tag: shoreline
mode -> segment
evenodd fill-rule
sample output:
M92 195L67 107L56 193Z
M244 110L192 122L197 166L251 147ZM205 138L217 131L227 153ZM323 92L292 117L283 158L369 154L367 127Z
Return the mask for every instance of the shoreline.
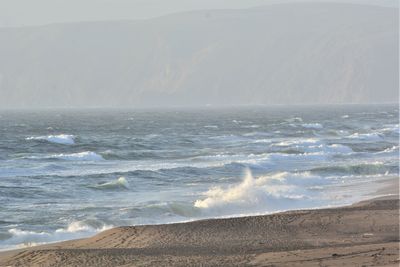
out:
M396 178L392 178L375 181L380 185L375 192L366 195L362 198L357 200L357 201L339 204L321 205L323 206L293 209L283 210L278 210L267 213L264 212L256 213L224 215L211 217L192 218L192 219L167 222L163 222L151 224L139 224L129 225L111 226L107 227L103 230L100 230L90 235L86 235L79 237L57 240L49 242L38 243L34 243L34 245L17 246L17 245L7 248L0 249L0 255L5 252L21 250L51 245L59 243L81 239L89 238L102 232L108 230L120 227L129 226L155 226L175 224L189 223L208 220L212 220L231 219L248 217L267 216L290 212L293 212L307 210L318 210L340 208L351 206L361 202L384 198L399 198L400 180L399 182L400 177Z
M93 237L59 242L20 249L0 252L0 266L145 266L162 265L177 266L194 265L203 263L222 266L243 265L300 266L304 259L311 266L324 262L327 266L339 264L345 266L359 265L372 266L379 264L383 266L396 266L400 263L399 256L399 195L395 194L390 196L375 198L347 206L329 208L288 211L265 215L200 220L180 223L117 227L99 233ZM374 256L378 252L380 256Z

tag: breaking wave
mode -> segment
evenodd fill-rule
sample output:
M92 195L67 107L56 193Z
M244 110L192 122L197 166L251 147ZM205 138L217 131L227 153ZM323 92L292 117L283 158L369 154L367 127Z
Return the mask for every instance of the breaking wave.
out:
M311 198L312 194L306 191L307 185L311 186L324 185L323 179L317 176L314 176L308 173L293 173L283 172L268 176L264 176L257 178L253 177L251 171L247 169L243 180L241 183L223 188L224 187L213 187L204 193L204 198L196 200L193 206L200 209L204 212L223 215L229 214L242 213L246 210L246 213L263 212L269 212L286 209L294 205L298 207L306 207Z
M353 139L357 139L365 141L379 141L383 139L381 135L382 134L376 133L366 133L362 134L358 133L355 133L349 136L349 138Z
M386 125L386 127L381 129L380 131L384 133L395 133L399 134L400 132L399 124L395 124L391 125Z
M125 177L120 177L114 181L101 183L93 186L89 186L90 188L102 190L109 190L124 189L128 189L129 185Z
M104 160L104 158L100 155L94 152L89 151L85 151L85 152L74 153L68 154L58 154L52 155L46 158L65 160L72 161L95 161Z
M56 135L40 136L34 137L34 136L26 138L26 140L41 140L46 141L52 143L68 145L71 145L75 143L74 138L75 140L75 135L61 134L60 135Z
M310 153L333 154L348 154L354 152L350 147L339 144L326 144L318 139L310 138L309 139L291 140L284 141L274 144L274 146L281 147L286 147L291 149L297 151L304 153Z
M97 233L111 228L113 226L105 225L97 226L92 226L84 222L76 221L71 223L65 228L61 228L51 232L49 231L33 231L25 230L14 228L9 229L7 234L9 237L1 242L0 250L21 248L34 246L47 243L60 241L87 237L93 235Z
M245 128L260 128L260 125L253 124L251 125L243 125L240 127Z
M79 161L96 161L103 160L103 157L100 155L94 152L89 151L85 151L85 152L76 153L68 154L63 154L53 155L53 158L56 158L64 160Z

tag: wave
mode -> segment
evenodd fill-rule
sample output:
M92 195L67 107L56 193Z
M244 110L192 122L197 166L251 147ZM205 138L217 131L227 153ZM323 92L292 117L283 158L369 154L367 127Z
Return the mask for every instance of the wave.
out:
M251 132L242 134L242 136L247 137L262 136L271 136L271 134L267 132L262 132L256 131L258 132Z
M232 120L232 123L238 124L245 123L245 121L239 120Z
M330 144L332 145L318 144L320 145L301 147L298 149L304 152L311 153L319 152L327 154L348 154L353 153L353 151L350 147L339 144Z
M267 168L270 170L276 170L285 166L289 168L296 167L301 162L316 162L326 161L331 156L339 154L339 151L350 152L350 148L332 145L332 147L326 146L333 151L323 150L320 148L314 152L302 152L298 150L289 151L283 150L268 153L252 154L221 154L198 156L182 160L174 160L170 161L160 160L103 160L103 157L93 152L85 152L70 154L64 154L52 155L52 158L61 159L67 161L97 161L96 165L86 165L84 169L66 165L61 168L56 168L47 162L41 163L37 168L28 170L22 166L21 167L3 168L0 172L0 177L15 176L31 176L54 175L62 177L67 176L81 176L118 173L118 174L127 173L138 171L160 171L189 168L203 169L220 168L229 167L236 164L258 168Z
M319 152L307 153L283 153L279 152L275 153L245 154L220 154L203 156L199 156L192 159L193 160L199 162L195 164L187 163L182 167L194 167L201 168L218 167L222 167L228 164L232 164L237 163L242 164L259 165L259 166L278 163L279 160L281 164L286 161L303 159L314 160L325 159L328 154L323 151L317 151ZM172 166L172 168L177 168L175 167Z
M385 125L385 128L382 128L380 131L380 132L385 133L392 133L399 134L400 132L399 124L393 124L391 125Z
M93 186L89 186L90 188L102 190L109 190L124 189L128 189L129 185L125 177L120 177L114 181L102 183Z
M306 124L302 124L303 129L304 128L313 129L322 129L323 127L323 125L319 123L304 123Z
M180 222L183 220L187 220L190 218L200 218L202 214L200 210L192 205L192 203L185 201L164 201L160 202L154 202L142 203L140 207L129 208L125 208L124 211L129 211L136 215L134 216L140 217L139 220L135 220L135 224L155 224L176 222ZM167 213L168 217L162 219L163 215L166 215Z
M391 171L396 172L396 168L392 166L388 166L382 162L374 162L370 163L365 163L352 165L330 166L319 167L311 169L310 172L318 174L337 175L367 175L380 174L384 174Z
M61 134L59 135L55 135L41 136L33 137L35 136L29 137L27 137L26 140L43 140L52 143L68 145L71 145L75 143L74 138L75 140L75 135Z
M74 153L70 154L63 154L53 155L52 158L63 159L61 160L80 161L97 161L105 159L100 155L94 152L89 151L85 151L85 152Z
M298 122L303 122L303 119L300 117L294 117L284 120L289 123Z
M341 170L346 175L340 176L328 172L331 176L321 176L316 174L311 171L295 172L280 172L265 176L254 177L248 168L242 181L238 183L225 186L214 186L202 194L202 196L193 202L193 206L201 211L204 216L232 216L258 214L264 214L279 211L308 208L323 207L327 205L341 205L348 203L349 197L355 200L362 196L356 183L351 187L350 185L357 179L365 183L365 179L376 179L377 176L381 177L391 177L388 170L383 174L362 175L356 174L348 174L346 169ZM377 185L373 185L363 193L369 190L375 191ZM342 183L346 183L348 187L344 187Z
M362 134L358 133L351 134L353 135L348 136L348 138L353 139L358 139L364 141L379 141L383 139L383 137L378 133L366 133Z
M242 125L241 128L260 128L260 125L253 124L251 125Z
M97 226L92 226L86 222L78 221L74 221L65 228L61 228L54 231L34 231L24 230L16 228L9 229L7 235L10 236L6 239L0 241L0 250L13 249L28 247L34 246L42 244L86 237L93 235L97 233L111 228L113 226L105 225Z
M23 158L32 159L54 159L70 161L97 161L104 160L104 158L100 155L94 152L89 151L85 151L85 152L66 154L60 153L62 154L57 154L41 156L35 156L25 157Z
M196 200L193 205L204 212L224 215L228 214L262 212L268 212L296 207L306 207L310 199L311 194L305 191L307 185L314 186L323 184L323 180L319 177L310 175L309 173L300 173L296 174L284 172L268 176L262 176L258 178L253 177L251 171L247 168L244 178L241 183L223 188L218 186L213 187L203 194L204 198Z
M377 152L377 154L383 154L396 152L395 153L397 156L399 151L399 146L394 146L387 148L381 151Z
M291 140L284 141L271 145L274 146L289 148L293 151L297 151L301 153L311 153L332 154L349 154L354 152L350 147L344 145L338 144L326 144L320 140L312 138L307 138L309 139Z
M318 139L312 138L307 138L305 139L300 139L290 140L282 141L278 143L274 144L276 145L279 146L283 146L300 145L314 145L322 142Z
M252 143L272 143L272 140L268 139L258 139L251 142Z
M350 133L346 130L333 130L333 133L338 136L342 137L344 136L348 136L349 134Z
M209 137L210 140L216 140L217 142L224 143L232 143L236 145L236 144L246 142L248 141L248 139L241 136L236 135L232 134L227 134L229 135L222 135Z

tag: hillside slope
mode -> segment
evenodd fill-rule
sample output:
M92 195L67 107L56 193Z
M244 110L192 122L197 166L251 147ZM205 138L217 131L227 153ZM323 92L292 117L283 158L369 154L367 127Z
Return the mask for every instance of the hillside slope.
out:
M377 103L398 101L399 87L398 8L332 3L294 3L273 5L243 10L215 10L181 13L148 20L108 22L88 22L20 28L0 28L0 107L59 107L74 106L78 107L97 106L139 107L146 106L266 104L307 103Z

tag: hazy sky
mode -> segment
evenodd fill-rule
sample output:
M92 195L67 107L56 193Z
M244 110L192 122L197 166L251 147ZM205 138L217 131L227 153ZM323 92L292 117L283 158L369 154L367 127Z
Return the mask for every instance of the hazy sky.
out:
M155 17L167 14L190 10L209 9L245 8L263 5L270 3L293 2L299 1L308 2L311 0L0 0L0 27L28 26L54 23L83 21L104 20L137 19ZM315 0L312 2L341 2L364 3L371 3L379 5L398 5L397 0Z
M44 24L59 22L65 22L95 20L137 19L153 17L183 11L200 9L239 8L243 8L262 5L272 1L270 0L170 0L168 1L164 0L0 0L0 26L18 26Z

